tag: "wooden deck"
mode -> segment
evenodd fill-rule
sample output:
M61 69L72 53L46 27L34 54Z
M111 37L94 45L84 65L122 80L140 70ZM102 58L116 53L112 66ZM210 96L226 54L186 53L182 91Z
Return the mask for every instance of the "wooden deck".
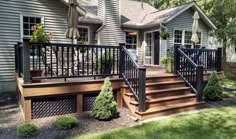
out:
M71 96L72 98L76 98L75 102L76 104L76 110L70 113L76 113L78 114L85 111L85 105L92 105L92 102L100 90L103 84L104 78L98 78L94 79L93 77L85 78L67 78L66 81L63 79L59 79L41 80L41 83L37 83L25 84L23 83L23 79L16 76L16 81L18 89L18 95L19 105L23 114L25 121L29 121L35 118L35 108L35 104L41 101L48 104L47 108L52 106L50 104L58 101L60 105L66 105L70 103L63 104L63 101L59 102L61 98L57 100L50 101L50 98L65 97ZM146 66L146 71L147 85L151 83L157 83L157 84L161 81L167 81L166 84L178 77L174 74L166 73L164 68L161 68L157 66ZM124 94L121 90L121 86L125 85L124 79L117 76L111 77L112 87L115 93L116 92L115 97L117 101L119 107L123 107ZM208 80L211 73L204 73L204 80ZM86 102L89 104L84 104L88 98L92 101L90 102ZM137 114L136 109L132 109L130 110ZM46 111L41 107L45 106L36 106L41 108L42 111ZM51 116L50 113L44 117ZM181 81L181 85L185 85ZM126 89L126 94L128 91ZM222 77L222 74L219 75ZM158 85L159 86L162 84ZM172 87L174 86L169 86ZM71 106L66 106L69 107Z

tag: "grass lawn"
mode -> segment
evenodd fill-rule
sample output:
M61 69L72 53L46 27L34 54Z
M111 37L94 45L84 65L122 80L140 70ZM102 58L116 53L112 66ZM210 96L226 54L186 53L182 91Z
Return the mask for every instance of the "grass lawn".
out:
M223 80L223 86L226 90L223 92L225 97L234 96L236 95L236 91L233 90L236 90L236 80L224 79Z
M202 111L198 113L189 114L185 115L175 116L159 121L146 123L142 125L133 127L131 128L127 128L115 129L108 132L99 133L82 135L76 136L71 139L231 139L236 138L236 106L231 106L229 107L212 108Z

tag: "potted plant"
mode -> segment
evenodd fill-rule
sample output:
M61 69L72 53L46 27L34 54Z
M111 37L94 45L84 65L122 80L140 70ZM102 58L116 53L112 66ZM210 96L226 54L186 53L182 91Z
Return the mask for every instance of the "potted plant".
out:
M53 38L52 37L52 33L50 33L50 37L49 36L46 32L45 30L45 26L44 28L43 24L38 24L34 26L32 26L33 34L30 39L30 43L48 43L50 42L50 38ZM41 77L42 75L42 73L43 71L39 69L38 68L37 66L36 69L32 70L31 68L30 73L31 77ZM39 59L38 57L36 60L36 66L38 65ZM32 80L32 82L41 82L41 80Z
M104 53L101 58L100 58L98 67L100 72L102 73L100 74L110 74L112 69L112 65L113 61L112 63L112 58L109 58L109 55L105 55L105 53Z
M168 57L165 57L161 59L161 63L165 65L166 72L169 73L173 73L173 67L174 59L172 57L166 56Z
M169 37L169 33L165 31L164 31L160 33L160 37L164 40L167 40Z

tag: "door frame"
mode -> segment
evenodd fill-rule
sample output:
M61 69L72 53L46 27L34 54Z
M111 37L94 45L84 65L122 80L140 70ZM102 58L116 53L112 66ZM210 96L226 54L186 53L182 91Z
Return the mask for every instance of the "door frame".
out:
M152 49L151 47L151 64L147 64L145 63L146 53L146 47L144 50L144 60L143 58L144 62L144 65L154 65L154 37L154 32L159 32L160 34L160 29L156 29L156 30L145 31L144 34L144 39L143 39L146 43L146 39L147 33L151 33L152 38L151 45ZM159 46L160 44L159 49L159 65L155 65L156 66L162 65L160 64L161 60L161 37L159 43L160 43Z

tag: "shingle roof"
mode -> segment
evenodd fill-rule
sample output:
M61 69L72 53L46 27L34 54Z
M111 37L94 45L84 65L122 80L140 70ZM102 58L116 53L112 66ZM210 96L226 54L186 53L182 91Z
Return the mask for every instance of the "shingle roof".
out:
M193 2L188 3L178 6L162 10L159 11L150 5L146 3L143 3L143 9L140 1L134 0L121 0L121 20L122 26L129 26L146 27L159 24L168 22L174 17L180 13L185 9L189 7L196 6L194 7L199 10L202 15L202 16L209 26L211 26L214 30L215 26L214 25L208 18L204 13L202 13L201 9L198 9L199 7ZM98 1L99 0L78 0L79 3L82 8L86 10L87 14L79 20L86 22L91 20L91 22L97 21L95 22L100 23L102 23L102 20L97 17Z

